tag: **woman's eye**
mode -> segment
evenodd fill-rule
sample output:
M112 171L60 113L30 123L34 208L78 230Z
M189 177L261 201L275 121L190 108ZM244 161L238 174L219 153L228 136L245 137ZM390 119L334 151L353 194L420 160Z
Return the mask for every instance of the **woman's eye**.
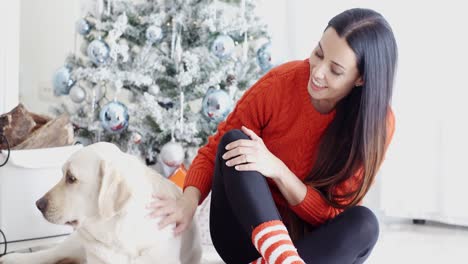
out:
M333 74L337 76L341 75L344 73L338 72L332 69L331 71L332 73Z
M315 52L315 56L316 56L321 59L323 59L323 54L321 54L317 52Z

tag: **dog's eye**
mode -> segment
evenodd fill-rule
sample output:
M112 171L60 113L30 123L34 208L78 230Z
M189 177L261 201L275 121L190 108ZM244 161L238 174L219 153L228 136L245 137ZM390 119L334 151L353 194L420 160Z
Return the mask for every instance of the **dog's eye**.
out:
M66 181L68 184L72 184L76 182L77 180L74 176L69 173L67 173L66 177Z

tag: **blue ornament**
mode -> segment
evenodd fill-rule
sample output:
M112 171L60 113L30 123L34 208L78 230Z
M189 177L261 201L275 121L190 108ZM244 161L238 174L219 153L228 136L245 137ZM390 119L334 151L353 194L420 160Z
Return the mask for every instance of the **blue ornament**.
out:
M226 35L219 35L215 40L212 45L212 51L214 55L221 59L223 59L229 57L232 53L235 47L234 41L233 40L230 36Z
M271 69L274 65L272 61L272 50L271 43L269 42L264 44L257 50L257 61L259 65L263 72L265 72Z
M129 123L129 116L127 107L122 103L117 101L113 101L101 107L100 115L100 119L102 127L107 131L111 133L116 134L120 133L128 127Z
M163 37L163 33L161 28L157 26L153 25L149 27L148 27L146 31L146 38L150 43L154 43L162 39Z
M64 95L68 95L71 89L75 83L71 76L71 71L70 69L66 67L62 67L56 71L54 75L53 80L54 95L57 96Z
M91 26L89 22L86 19L82 18L76 22L76 29L79 34L85 36L91 31Z
M205 116L211 121L213 121L217 123L223 121L232 110L233 108L233 101L229 95L226 91L212 88L210 88L203 99L202 104L202 111Z
M94 39L89 45L87 49L87 54L89 58L90 58L92 62L98 65L104 63L109 57L110 50L108 45L103 41L98 39Z

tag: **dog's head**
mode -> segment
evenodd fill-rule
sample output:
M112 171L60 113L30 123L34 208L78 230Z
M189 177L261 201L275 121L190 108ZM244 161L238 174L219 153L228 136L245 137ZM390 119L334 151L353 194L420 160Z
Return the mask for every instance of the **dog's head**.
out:
M88 219L100 220L110 218L124 208L131 196L130 189L119 171L117 164L123 161L121 158L124 154L115 145L108 143L100 142L83 148L71 156L63 166L63 177L52 189L36 202L37 207L48 221L58 224L68 224L76 227Z

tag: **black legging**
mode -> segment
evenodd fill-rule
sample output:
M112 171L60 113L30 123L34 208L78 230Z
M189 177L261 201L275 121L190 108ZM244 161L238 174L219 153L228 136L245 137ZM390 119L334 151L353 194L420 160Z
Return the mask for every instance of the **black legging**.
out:
M257 171L246 171L240 172L231 167L226 166L222 156L225 152L225 146L231 142L240 139L250 139L241 130L231 130L224 135L219 144L217 154L212 190L210 220L210 231L213 243L221 258L228 264L247 264L261 257L251 242L251 234L254 227L266 221L281 219L264 176ZM330 264L355 264L362 263L366 260L377 241L379 232L378 222L374 214L367 207L357 206L349 209L310 232L302 239L294 242L300 255L306 263L315 264L323 263Z

